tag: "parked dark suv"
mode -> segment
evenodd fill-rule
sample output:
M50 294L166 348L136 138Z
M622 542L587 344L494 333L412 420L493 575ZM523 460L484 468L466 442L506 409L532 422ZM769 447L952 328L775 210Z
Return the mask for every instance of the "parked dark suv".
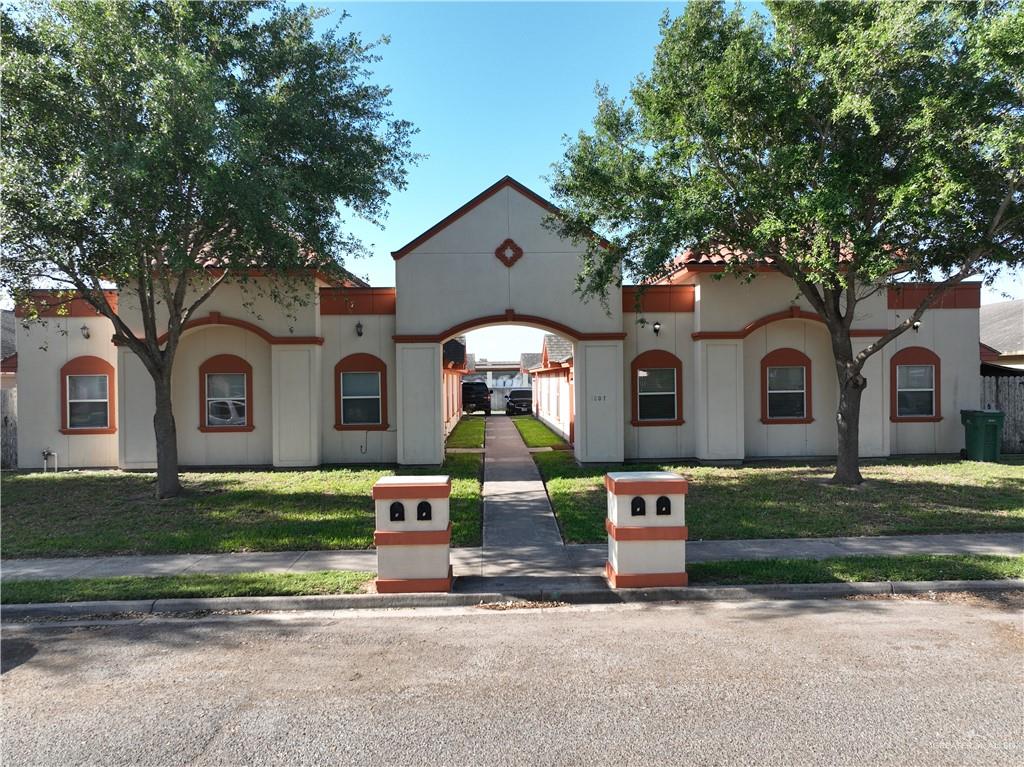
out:
M491 394L485 382L479 381L464 381L462 384L462 404L464 413L471 413L482 410L487 416L491 415Z
M532 414L532 390L528 389L517 389L510 392L506 397L506 407L505 411L507 415L514 415L521 414L528 415Z

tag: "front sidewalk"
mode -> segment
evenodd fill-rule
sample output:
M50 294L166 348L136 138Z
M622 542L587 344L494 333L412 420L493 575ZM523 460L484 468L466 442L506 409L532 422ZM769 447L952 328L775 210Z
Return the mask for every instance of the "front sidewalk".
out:
M305 572L328 570L376 571L376 553L372 550L355 551L302 551L211 554L90 557L3 560L0 564L0 581L35 580L124 576L164 576L188 573ZM734 560L787 559L821 559L846 556L876 556L962 554L1013 556L1024 556L1024 533L997 533L993 534L961 534L785 539L691 541L686 544L687 563ZM451 556L455 576L505 577L529 574L536 577L592 577L602 575L607 551L606 544L564 545L565 558L557 557L548 566L539 551L526 547L505 550L473 548L452 549Z

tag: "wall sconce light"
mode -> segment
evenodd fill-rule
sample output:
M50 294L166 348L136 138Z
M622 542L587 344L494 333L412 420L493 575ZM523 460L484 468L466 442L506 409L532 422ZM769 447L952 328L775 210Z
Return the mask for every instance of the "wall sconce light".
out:
M652 326L654 334L657 336L659 335L661 329L661 325L660 321L655 321Z
M357 322L355 328L357 337L362 337L364 328L362 322Z
M83 324L80 329L81 334L84 339L90 339L90 331L87 325Z
M912 326L914 331L917 332L919 331L921 324L920 320L913 322Z

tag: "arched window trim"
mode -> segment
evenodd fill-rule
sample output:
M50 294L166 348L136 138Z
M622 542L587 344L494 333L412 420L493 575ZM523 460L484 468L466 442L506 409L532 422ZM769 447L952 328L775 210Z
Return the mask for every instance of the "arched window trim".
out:
M810 358L802 352L793 348L779 348L768 353L761 360L761 422L767 425L806 424L813 422L813 405L812 364ZM804 389L805 415L801 418L769 418L768 371L769 367L804 367Z
M631 426L638 427L676 426L685 423L683 416L683 372L681 360L673 354L665 350L649 350L636 356L631 363ZM651 420L640 420L639 415L639 398L638 371L649 368L671 368L675 370L675 379L676 417L671 419Z
M67 435L95 435L116 433L116 373L112 364L101 358L91 355L83 355L68 361L60 370L61 414L61 433ZM68 379L69 375L103 375L107 377L107 427L99 428L70 428L68 421Z
M923 347L916 346L905 348L895 353L890 360L890 421L898 423L918 423L937 422L942 420L941 407L941 359L934 351ZM930 365L934 367L934 398L933 402L934 412L932 416L898 416L898 389L897 370L899 365Z
M335 365L334 374L335 422L334 428L339 431L384 431L389 428L388 413L387 367L384 361L373 355L366 353L357 353L346 356ZM341 376L342 372L375 372L380 374L380 416L381 422L377 424L343 424L342 419L342 405Z
M199 368L199 431L208 433L250 432L254 430L253 417L254 408L253 393L253 377L252 366L244 359L235 355L223 354L211 357L201 364ZM206 378L208 374L245 374L246 390L246 425L208 425Z

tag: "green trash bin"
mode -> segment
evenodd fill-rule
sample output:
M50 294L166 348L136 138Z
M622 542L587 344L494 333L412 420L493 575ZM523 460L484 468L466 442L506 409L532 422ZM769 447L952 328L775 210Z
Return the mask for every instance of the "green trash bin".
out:
M998 411L961 410L961 421L965 428L966 456L968 460L995 462L1000 461L1002 434L1005 413Z

